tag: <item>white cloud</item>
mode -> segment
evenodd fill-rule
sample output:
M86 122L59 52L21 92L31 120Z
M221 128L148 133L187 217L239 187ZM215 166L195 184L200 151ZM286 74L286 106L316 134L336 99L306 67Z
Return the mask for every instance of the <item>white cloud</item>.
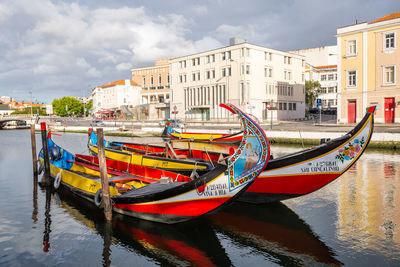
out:
M80 1L68 0L62 1L40 0L3 0L0 5L0 94L10 93L14 89L22 92L31 85L25 81L31 81L39 85L36 90L38 98L60 97L65 93L81 95L80 88L89 84L100 83L104 84L117 79L126 79L130 77L130 68L153 64L156 59L186 55L228 45L229 37L242 37L253 43L284 50L289 49L302 48L316 44L326 44L327 40L334 40L335 27L352 23L357 18L361 20L374 14L373 18L385 15L397 4L396 0L387 0L387 5L378 5L374 0L367 0L367 5L360 5L365 0L337 0L330 9L326 9L327 1L294 0L290 1L255 1L250 5L245 5L241 0L204 2L189 1L183 6L179 3L145 1L143 6L121 6L121 1L117 0L99 4L95 1ZM337 10L343 10L339 15Z
M116 66L116 69L119 71L126 71L131 69L132 68L132 64L128 62L123 62L125 63L121 63Z

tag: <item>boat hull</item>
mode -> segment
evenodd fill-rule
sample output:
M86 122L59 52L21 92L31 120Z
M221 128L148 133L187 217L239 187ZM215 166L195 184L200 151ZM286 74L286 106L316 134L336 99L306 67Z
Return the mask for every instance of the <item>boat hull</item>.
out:
M339 177L349 169L359 158L366 149L373 133L373 116L374 108L370 108L368 112L363 119L351 132L340 138L335 139L311 149L306 150L290 155L270 161L266 167L253 183L239 199L241 201L255 203L264 203L284 200L305 195L315 191L327 185Z
M166 126L164 131L162 134L163 137L168 137L172 139L179 140L183 140L197 142L215 143L224 144L236 144L240 143L243 137L243 132L239 132L231 134L213 133L200 133L184 132L180 132L173 130L170 126Z

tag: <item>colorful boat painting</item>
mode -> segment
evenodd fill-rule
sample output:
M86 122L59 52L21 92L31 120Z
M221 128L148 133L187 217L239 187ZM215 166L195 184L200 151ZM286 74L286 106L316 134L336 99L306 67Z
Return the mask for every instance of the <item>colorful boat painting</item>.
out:
M110 187L110 194L114 211L137 218L165 223L175 223L185 221L210 213L231 202L247 189L265 167L269 159L270 150L268 141L261 127L239 109L232 105L223 106L240 117L245 128L242 140L239 146L227 160L227 164L215 164L211 170L202 175L190 177L170 173L165 177L160 174L158 178L155 171L148 170L147 175L143 175L143 168L150 168L143 166L135 167L136 165L129 163L115 163L108 171ZM96 203L100 207L99 193L101 188L100 174L94 158L84 158L73 154L56 145L51 139L47 139L50 153L50 173L54 180L55 189L61 185L69 189L76 194ZM43 152L40 152L40 160L43 161ZM126 166L129 173L122 172Z
M363 119L349 132L343 136L329 141L315 147L274 159L271 159L264 170L254 182L239 199L241 201L259 203L279 201L308 194L323 187L338 178L350 168L360 157L367 147L372 137L374 123L373 116L376 107L374 106L368 108L367 112Z

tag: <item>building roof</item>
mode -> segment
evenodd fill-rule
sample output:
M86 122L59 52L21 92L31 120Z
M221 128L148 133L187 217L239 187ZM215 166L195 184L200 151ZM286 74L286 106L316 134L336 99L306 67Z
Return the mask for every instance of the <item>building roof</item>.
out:
M119 81L110 82L109 84L98 86L96 87L103 88L110 87L118 85L125 85L125 80L117 80ZM130 81L130 85L134 86L138 86L138 84L131 80Z
M370 22L368 24L376 23L379 22L393 19L400 18L400 12L396 12L398 13L394 13L392 14L386 15L380 18Z

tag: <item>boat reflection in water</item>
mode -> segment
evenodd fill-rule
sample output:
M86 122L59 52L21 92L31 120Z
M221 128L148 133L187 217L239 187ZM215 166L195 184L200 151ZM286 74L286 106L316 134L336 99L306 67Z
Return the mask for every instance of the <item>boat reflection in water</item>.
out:
M61 207L75 219L98 233L104 239L103 258L102 262L105 267L111 265L111 245L123 247L131 251L149 258L157 264L163 265L186 266L231 266L235 264L229 256L232 252L231 248L224 248L221 238L230 240L241 247L246 247L253 251L270 255L260 260L282 265L314 265L318 264L341 265L332 250L321 241L301 218L282 203L274 203L259 205L243 203L236 203L218 213L188 222L174 225L166 225L137 219L117 214L110 223L105 222L103 212L94 208L91 204L73 196L68 190L61 190L58 195L61 200Z
M261 253L266 253L271 256L267 258L277 264L286 266L291 265L318 265L322 264L335 265L341 265L342 263L336 259L333 251L322 242L312 231L310 227L299 216L286 206L280 202L257 205L237 202L218 213L212 215L207 218L216 226L217 231L237 244L250 247Z
M61 200L61 207L65 209L71 216L96 232L104 238L103 261L103 265L108 266L112 263L110 258L111 254L110 245L121 245L132 251L150 258L161 265L186 266L192 265L199 266L231 266L231 263L219 241L211 225L204 219L197 219L189 222L172 225L161 224L128 217L118 214L114 214L112 222L108 224L104 219L103 212L97 209L93 209L93 205L85 201L78 199L67 190L61 190L58 195Z

